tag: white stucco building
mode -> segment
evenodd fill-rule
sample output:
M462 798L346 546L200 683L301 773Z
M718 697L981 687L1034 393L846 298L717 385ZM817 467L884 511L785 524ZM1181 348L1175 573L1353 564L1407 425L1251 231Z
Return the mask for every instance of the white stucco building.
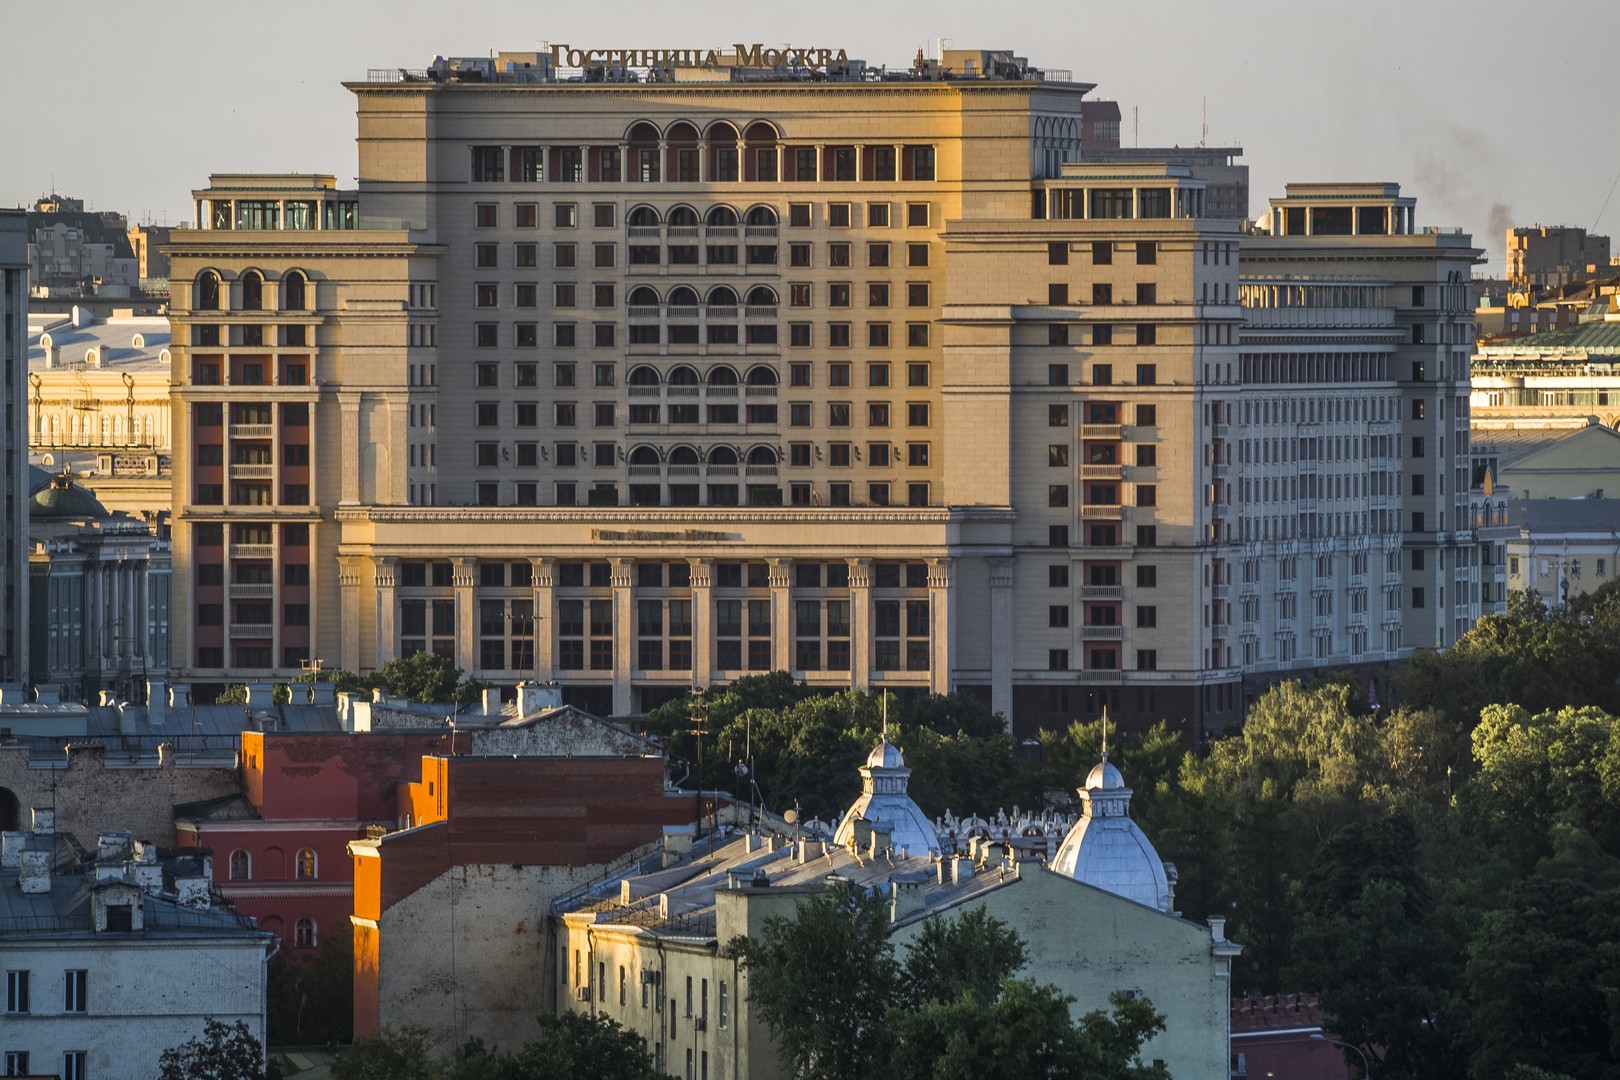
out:
M145 1080L155 1074L162 1051L201 1035L207 1018L230 1025L242 1020L262 1043L265 1035L266 994L265 965L273 937L232 913L212 909L204 855L160 865L154 844L132 843L128 833L102 833L94 860L80 863L72 843L54 831L54 812L35 809L32 832L5 832L0 849L0 967L5 973L4 1017L0 1025L0 1047L5 1075L52 1075L68 1080Z

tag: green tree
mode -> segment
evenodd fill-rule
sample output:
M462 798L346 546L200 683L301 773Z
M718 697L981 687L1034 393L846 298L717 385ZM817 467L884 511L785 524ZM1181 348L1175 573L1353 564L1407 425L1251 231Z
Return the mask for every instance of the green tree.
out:
M468 704L477 701L486 684L476 680L462 680L462 672L451 660L438 654L425 651L391 659L379 667L373 675L376 684L385 688L391 694L421 703L443 703Z
M272 1045L306 1045L346 1043L352 1039L353 996L353 959L351 934L326 934L314 955L283 949L269 962L267 1037Z
M1002 990L1002 981L1024 967L1029 956L1024 942L1011 927L987 913L983 908L970 908L952 919L938 914L925 920L899 971L898 1000L903 1008L918 1009L929 1002L950 1003L965 995L982 1004L994 1003Z
M540 1016L541 1038L512 1056L506 1076L513 1080L548 1080L559 1077L592 1077L601 1080L653 1080L664 1075L657 1070L642 1038L607 1017L565 1012L558 1016Z
M440 1080L443 1071L432 1055L437 1040L424 1028L412 1026L385 1027L380 1034L356 1041L342 1051L332 1066L332 1080Z
M159 1080L279 1080L279 1070L266 1071L262 1045L242 1020L230 1025L211 1019L205 1019L203 1035L162 1051L159 1062Z
M899 971L889 939L889 906L883 895L842 887L800 901L792 917L768 916L759 934L731 942L748 974L750 1007L768 1025L782 1060L793 1074L805 1080L851 1080L880 1074L888 1062L894 1038L885 1013L896 995Z

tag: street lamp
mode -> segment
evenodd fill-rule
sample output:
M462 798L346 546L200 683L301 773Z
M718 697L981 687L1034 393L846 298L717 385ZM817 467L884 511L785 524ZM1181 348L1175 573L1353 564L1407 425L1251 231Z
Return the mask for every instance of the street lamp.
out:
M1318 1033L1310 1036L1313 1041L1323 1041L1353 1050L1361 1057L1364 1069L1363 1080L1370 1077L1370 1063L1368 1057L1358 1046L1341 1040L1330 1038L1322 1034Z

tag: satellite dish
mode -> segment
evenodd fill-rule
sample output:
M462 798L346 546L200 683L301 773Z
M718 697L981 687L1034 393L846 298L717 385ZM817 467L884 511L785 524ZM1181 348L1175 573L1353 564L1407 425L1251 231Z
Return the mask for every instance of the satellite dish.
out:
M792 825L798 823L799 815L797 810L791 808L784 811L783 818L786 823Z

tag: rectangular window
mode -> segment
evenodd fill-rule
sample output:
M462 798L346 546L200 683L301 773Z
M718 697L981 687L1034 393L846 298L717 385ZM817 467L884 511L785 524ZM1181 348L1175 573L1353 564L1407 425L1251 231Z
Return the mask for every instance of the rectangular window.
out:
M929 204L925 202L908 203L906 207L908 227L927 227L929 223Z
M61 1080L87 1080L86 1064L87 1056L87 1051L68 1051L63 1054Z
M26 1014L30 1012L30 972L26 970L8 970L7 975L6 1004L6 1012L13 1014Z
M1092 261L1094 265L1112 265L1113 245L1111 241L1099 241L1092 244Z
M1048 242L1048 265L1067 265L1069 252L1067 242Z
M83 1013L87 1011L87 969L70 969L64 972L64 1013Z

